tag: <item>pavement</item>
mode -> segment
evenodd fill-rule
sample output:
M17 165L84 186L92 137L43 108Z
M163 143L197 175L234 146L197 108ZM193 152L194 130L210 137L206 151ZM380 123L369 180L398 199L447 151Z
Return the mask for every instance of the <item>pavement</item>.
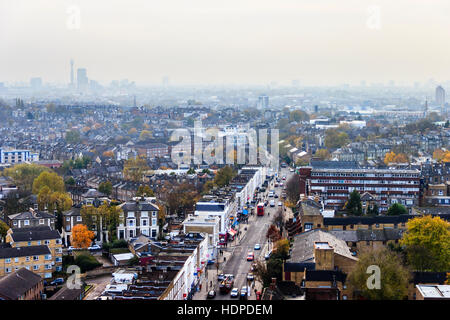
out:
M247 223L243 223L239 224L240 237L236 237L234 241L228 243L227 248L223 248L223 256L219 256L219 272L215 265L209 267L209 269L202 283L202 289L194 294L193 300L205 300L207 293L212 287L217 293L215 300L227 300L232 299L229 294L223 295L219 293L218 286L217 275L222 273L227 274L233 274L235 278L234 286L239 289L243 286L251 286L249 300L256 300L255 289L262 292L262 285L259 281L247 282L247 275L253 262L248 262L246 258L249 251L254 252L255 260L259 259L264 261L264 255L271 249L273 244L268 242L266 238L267 231L273 217L279 208L278 205L271 207L267 205L264 216L250 215ZM279 198L268 198L274 199L276 204L281 200L282 187L275 188L273 181L264 194L264 198L266 198L269 190L274 190L278 194ZM287 167L280 170L279 178L286 176L286 181L282 181L285 184L292 174ZM254 246L258 243L262 248L259 250L254 250ZM287 207L286 216L290 215L290 209Z

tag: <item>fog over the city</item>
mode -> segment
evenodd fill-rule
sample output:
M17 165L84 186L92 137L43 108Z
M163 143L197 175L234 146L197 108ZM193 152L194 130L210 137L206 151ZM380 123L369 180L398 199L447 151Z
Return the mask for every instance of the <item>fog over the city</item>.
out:
M297 79L302 84L324 85L341 83L358 84L364 79L368 83L394 80L397 84L434 79L439 82L448 80L450 65L449 21L450 4L449 0L372 0L319 1L291 0L276 1L260 0L231 0L227 1L207 0L124 1L108 0L83 1L29 0L0 0L0 82L28 81L33 77L41 77L44 82L68 83L70 78L70 59L74 58L75 68L86 68L89 78L106 84L115 79L127 78L139 84L158 84L164 76L170 77L171 83L182 84L208 83L241 84L266 84L270 82L287 83Z

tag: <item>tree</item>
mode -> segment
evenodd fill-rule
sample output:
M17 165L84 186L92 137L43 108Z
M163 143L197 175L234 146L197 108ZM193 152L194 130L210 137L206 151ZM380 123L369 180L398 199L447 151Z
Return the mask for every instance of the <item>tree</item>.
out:
M18 164L10 168L6 168L3 172L3 176L11 178L17 186L26 191L31 191L34 180L44 171L50 171L50 169L46 167L33 164Z
M355 188L350 194L349 200L347 202L344 206L349 215L358 216L362 215L362 211L361 198L359 193Z
M147 185L140 185L136 194L137 197L142 197L140 196L149 197L153 197L155 196L153 190Z
M289 120L292 121L300 122L301 121L309 121L309 118L310 120L309 114L302 110L295 110L289 113Z
M10 228L9 227L6 223L1 220L0 221L0 240L5 241L7 233L7 232Z
M340 129L333 129L335 128L326 130L325 134L325 138L324 142L326 147L329 149L335 148L339 148L346 145L350 140L349 139L348 134Z
M86 225L82 224L78 224L73 227L72 231L71 240L72 245L76 248L86 248L90 246L94 237L94 232L87 229Z
M331 156L328 150L326 149L318 149L314 155L314 157L319 159L322 160L326 160L330 159L330 155Z
M213 189L215 186L213 181L211 180L204 183L206 184L203 185L203 189L202 193L205 194L209 193L209 191Z
M112 183L109 181L104 182L100 183L98 190L100 192L105 194L109 196L110 195L112 194Z
M270 225L268 229L266 234L266 238L273 242L275 242L281 239L280 230L273 224L271 225Z
M289 201L290 202L296 204L300 198L300 176L297 174L295 174L287 181L286 186L286 196Z
M228 185L229 183L235 175L235 173L231 167L230 166L226 166L218 170L214 179L214 184L220 187L222 187Z
M407 229L400 243L406 247L407 259L409 264L419 271L446 271L450 270L450 223L438 217L433 217L428 215L412 219L407 222Z
M133 181L142 181L144 175L146 171L150 169L147 164L146 159L140 156L139 157L128 159L130 160L125 161L123 172L124 177Z
M48 187L50 191L55 192L64 192L65 188L63 178L54 172L43 171L34 181L33 184L32 191L34 194L38 194L43 187L46 186Z
M403 266L400 257L395 253L385 248L373 249L362 252L356 265L348 277L349 287L363 298L371 300L397 300L404 299L408 294L408 288L410 276L408 269ZM368 271L369 266L377 266L380 270L380 288L373 288L368 286L368 283L375 284L368 278L372 276Z
M390 163L394 162L394 160L396 156L396 154L392 151L390 152L389 152L385 154L384 162L387 166Z
M147 130L142 130L139 137L139 140L144 141L148 140L152 138L152 132Z
M284 238L285 239L281 239L276 242L274 247L273 254L277 256L276 257L282 260L284 260L288 259L289 255L290 245L289 240Z
M394 203L388 208L387 213L388 216L392 216L406 214L408 213L408 210L403 205L398 203Z
M65 139L67 143L71 144L75 144L80 142L81 140L79 131L75 130L70 130L66 132Z

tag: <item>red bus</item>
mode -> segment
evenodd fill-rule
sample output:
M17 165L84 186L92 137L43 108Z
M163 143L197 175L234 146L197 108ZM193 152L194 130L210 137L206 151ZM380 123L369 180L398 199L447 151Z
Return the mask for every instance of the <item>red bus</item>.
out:
M258 203L257 208L257 215L259 216L263 216L264 214L264 203L260 202L262 203Z

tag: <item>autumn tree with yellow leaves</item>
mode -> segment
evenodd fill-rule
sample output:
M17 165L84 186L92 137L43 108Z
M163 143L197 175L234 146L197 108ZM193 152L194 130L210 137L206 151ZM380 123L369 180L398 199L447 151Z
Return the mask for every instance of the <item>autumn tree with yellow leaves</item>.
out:
M409 161L407 155L403 153L396 154L396 153L392 151L385 154L384 162L387 166L390 163L408 163Z
M87 229L86 225L82 224L78 224L73 227L72 231L71 240L72 245L76 248L88 248L91 244L92 241L94 237L94 232Z

